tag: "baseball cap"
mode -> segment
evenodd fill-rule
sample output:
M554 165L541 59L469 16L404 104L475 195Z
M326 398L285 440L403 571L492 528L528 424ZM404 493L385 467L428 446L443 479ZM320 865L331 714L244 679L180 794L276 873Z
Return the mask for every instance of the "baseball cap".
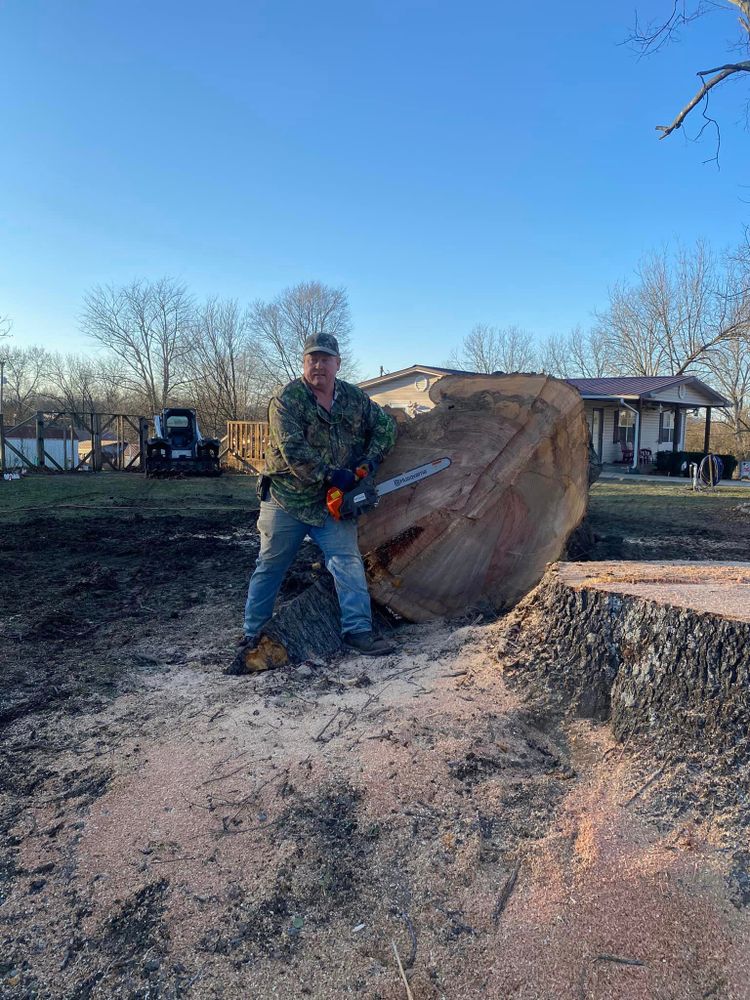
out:
M322 333L310 335L304 342L303 353L305 355L315 352L320 352L339 357L339 346L337 340L333 335Z

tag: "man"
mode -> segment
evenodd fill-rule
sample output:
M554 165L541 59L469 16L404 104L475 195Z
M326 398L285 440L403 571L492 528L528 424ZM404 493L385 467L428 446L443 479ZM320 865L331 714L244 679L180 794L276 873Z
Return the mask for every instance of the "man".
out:
M356 519L334 519L326 508L326 494L332 485L346 493L356 485L358 469L371 474L396 443L396 423L360 389L336 377L341 365L337 339L328 333L309 336L304 344L303 377L287 384L269 403L269 440L266 452L266 468L260 484L260 554L249 585L244 624L244 646L255 646L261 629L271 616L280 585L306 535L310 535L323 551L326 566L333 576L340 607L344 645L362 654L375 657L394 651L390 642L373 632L370 600L358 545Z

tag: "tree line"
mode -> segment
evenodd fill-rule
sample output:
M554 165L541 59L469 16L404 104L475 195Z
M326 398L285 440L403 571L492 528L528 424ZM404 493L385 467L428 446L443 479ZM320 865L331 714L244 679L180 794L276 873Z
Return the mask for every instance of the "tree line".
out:
M223 436L228 419L262 419L273 388L300 375L304 340L311 334L324 332L336 336L341 347L343 377L357 378L351 348L351 313L346 291L314 281L298 283L268 301L258 300L244 308L236 300L213 297L198 303L184 284L167 277L156 280L136 280L124 286L98 285L84 296L81 328L98 350L86 354L50 352L42 346L12 347L9 322L0 325L0 360L4 360L4 413L6 424L18 423L40 408L82 415L93 411L151 416L170 404L196 407L203 432Z
M610 288L607 307L596 314L589 329L579 326L567 333L541 341L519 326L491 326L478 323L448 359L449 366L480 372L507 371L543 371L562 378L591 378L625 376L696 375L731 401L723 419L734 452L743 454L750 449L750 240L720 257L704 242L698 241L693 247L651 252L640 261L632 278Z
M342 349L342 376L352 381L358 376L351 346L352 318L346 290L314 281L296 284L268 301L259 300L244 308L234 299L211 298L198 303L183 284L169 278L93 287L84 297L81 326L98 350L86 355L53 353L42 347L13 347L8 322L0 317L0 358L5 360L4 405L6 424L23 420L37 409L55 409L84 414L92 411L151 415L168 405L196 406L204 431L223 437L228 419L263 419L272 390L301 373L303 341L312 333L326 332L336 336ZM632 277L610 288L606 308L595 314L593 324L541 340L519 326L476 324L448 358L447 365L475 372L543 371L561 378L695 374L731 400L724 419L737 454L747 452L750 430L750 239L731 253L716 255L706 243L650 253L640 261Z

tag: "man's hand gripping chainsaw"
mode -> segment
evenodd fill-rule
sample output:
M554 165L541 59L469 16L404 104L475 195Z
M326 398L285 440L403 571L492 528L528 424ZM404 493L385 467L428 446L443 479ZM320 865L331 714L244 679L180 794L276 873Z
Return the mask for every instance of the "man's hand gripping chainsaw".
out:
M375 486L369 465L360 466L355 472L356 480L354 487L346 491L334 486L330 487L327 493L326 504L329 513L336 519L355 519L376 507L381 496L408 486L415 485L424 479L448 468L451 464L451 458L445 457L427 463L399 474Z
M354 519L377 506L379 498L368 466L361 466L355 470L356 482L352 489L346 492L335 486L329 487L326 497L326 505L329 512L336 520L347 520Z

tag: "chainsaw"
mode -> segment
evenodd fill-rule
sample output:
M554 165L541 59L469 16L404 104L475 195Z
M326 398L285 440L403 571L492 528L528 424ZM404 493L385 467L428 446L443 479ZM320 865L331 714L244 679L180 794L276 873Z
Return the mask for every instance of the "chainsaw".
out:
M451 458L444 457L409 470L376 485L365 466L357 469L355 473L359 481L352 489L346 493L337 487L332 487L327 491L326 504L329 513L337 520L354 519L376 507L381 497L404 487L415 484L451 466Z

